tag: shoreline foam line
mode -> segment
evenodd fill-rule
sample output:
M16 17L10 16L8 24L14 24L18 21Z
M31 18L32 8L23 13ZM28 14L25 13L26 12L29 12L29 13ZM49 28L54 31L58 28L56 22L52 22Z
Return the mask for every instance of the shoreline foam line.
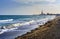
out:
M3 25L3 30L0 29L1 35L3 31L3 33L6 32L10 30L14 30L18 28L19 27L25 25L29 25L33 24L36 25L33 23L38 23L37 27L39 25L43 25L47 22L52 20L55 19L55 16L51 16L50 18L44 18L36 21L34 20L27 22L21 24L21 23L14 24L7 26L9 27L5 26L8 28L4 28L4 27ZM12 21L12 20L11 19L11 21ZM17 27L17 28L16 28L16 27Z
M52 20L51 21L48 21L46 25L43 25L43 27L41 27L42 30L40 30L40 27L38 28L38 30L36 29L35 30L31 30L31 32L28 32L25 34L21 36L17 36L15 39L20 39L21 38L21 39L34 39L36 36L39 36L39 37L36 37L40 39L39 37L43 34L44 31L46 31L47 29L49 29L50 25L51 24L53 28L53 25L55 25L56 22L56 17ZM40 33L40 31L42 31L42 34ZM40 36L38 35L41 34ZM44 34L45 35L46 32ZM45 28L43 29L43 28ZM33 32L35 32L33 33ZM53 23L54 23L54 24ZM53 25L52 24L53 24ZM39 25L40 26L40 25ZM46 27L47 26L47 27ZM36 30L37 30L37 31ZM39 32L38 31L39 31ZM39 34L38 33L39 33ZM33 37L34 36L34 37Z

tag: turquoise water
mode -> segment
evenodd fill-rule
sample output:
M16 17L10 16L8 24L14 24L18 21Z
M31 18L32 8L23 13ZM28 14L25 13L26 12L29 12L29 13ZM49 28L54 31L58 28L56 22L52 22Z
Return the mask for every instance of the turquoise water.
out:
M40 27L37 25L43 25L48 21L53 20L55 17L55 15L0 15L0 39L13 39L18 36L20 36L27 33L27 32L31 32L31 30L35 30L33 29Z

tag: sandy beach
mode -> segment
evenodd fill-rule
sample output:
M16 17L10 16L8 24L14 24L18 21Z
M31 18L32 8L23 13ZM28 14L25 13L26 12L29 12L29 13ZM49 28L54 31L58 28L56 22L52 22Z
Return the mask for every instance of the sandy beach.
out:
M15 39L60 39L60 16L57 16L56 19L53 20L48 22L44 25L43 25L38 28L35 28L37 29L30 31L32 32L27 32L27 33L21 36L16 37Z

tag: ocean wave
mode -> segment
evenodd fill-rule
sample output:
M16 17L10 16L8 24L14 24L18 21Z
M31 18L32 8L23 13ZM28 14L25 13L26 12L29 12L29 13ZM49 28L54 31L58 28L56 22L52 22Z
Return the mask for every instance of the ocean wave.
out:
M35 22L35 20L31 20L31 21L21 23L17 23L11 25L13 26L18 26L29 25Z
M0 20L0 22L6 22L13 21L13 19L9 19L5 20Z
M32 20L31 20L27 22L20 23L16 23L6 26L1 26L0 29L0 34L4 33L5 32L11 31L17 29L19 28L17 27L28 25L26 26L31 25L43 25L47 22L54 19L55 17L56 16L52 16L50 17L46 18L48 17L42 19ZM0 22L2 22L13 21L13 19L10 19L6 20L0 20Z
M6 28L5 26L1 26L3 27L0 27L0 34L4 34L2 33L7 32L17 29L18 28Z

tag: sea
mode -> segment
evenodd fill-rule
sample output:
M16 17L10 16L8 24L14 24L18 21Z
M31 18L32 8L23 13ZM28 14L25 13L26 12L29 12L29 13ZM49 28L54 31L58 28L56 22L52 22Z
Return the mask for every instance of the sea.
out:
M49 21L53 20L53 18L54 20L56 16L54 15L0 15L0 39L14 39L19 36L21 36L27 33L27 32L31 32L31 30L33 30L39 27L39 25L43 25Z

